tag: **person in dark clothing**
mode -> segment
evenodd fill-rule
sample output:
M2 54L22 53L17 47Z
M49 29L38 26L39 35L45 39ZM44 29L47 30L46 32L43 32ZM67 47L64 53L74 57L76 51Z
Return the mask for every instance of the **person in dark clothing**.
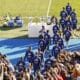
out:
M64 32L65 28L66 21L65 18L61 18L59 22L60 25L62 29L62 32Z
M68 45L70 40L71 34L71 32L68 27L64 32L64 35L66 43L66 47L68 48Z
M59 33L60 30L57 22L53 27L53 34Z
M44 35L44 39L46 42L46 46L47 50L49 50L49 46L51 42L51 38L49 34L49 30L48 29Z
M76 13L74 8L73 11L70 13L71 19L76 18Z
M73 18L72 21L72 28L73 30L77 30L77 22L78 24L77 18Z
M45 42L44 37L43 37L39 40L38 45L39 49L40 48L42 52L45 52L46 48L46 40Z
M45 62L45 66L46 70L51 67L52 67L52 66L54 62L51 58L51 56L50 54L48 58Z
M60 17L66 19L67 15L67 11L66 13L64 6L63 9L60 13Z
M54 45L56 46L53 46L52 53L52 55L56 58L58 57L56 56L60 53L61 49L58 42Z
M33 60L33 64L34 74L35 76L35 72L36 73L40 70L41 62L41 61L39 57L37 51L36 54Z
M66 23L66 28L69 28L69 30L72 30L72 25L71 18L69 16L68 19L67 18L65 25Z
M30 63L32 63L34 58L34 54L32 50L32 49L31 45L26 52L24 59L25 61L27 57L27 61Z
M16 66L17 66L19 72L21 72L25 67L25 63L22 57L21 57L19 61L18 61Z
M72 8L69 2L66 7L67 14L70 15L70 14L72 10Z

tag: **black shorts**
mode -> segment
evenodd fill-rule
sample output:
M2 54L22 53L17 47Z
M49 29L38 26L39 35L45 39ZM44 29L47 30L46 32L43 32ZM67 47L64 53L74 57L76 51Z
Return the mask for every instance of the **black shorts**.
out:
M69 37L65 37L65 39L67 42L71 39Z

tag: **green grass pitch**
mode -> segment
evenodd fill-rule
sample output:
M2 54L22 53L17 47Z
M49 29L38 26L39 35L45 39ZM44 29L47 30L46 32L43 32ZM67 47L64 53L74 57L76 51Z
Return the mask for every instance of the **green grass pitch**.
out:
M13 16L20 15L22 17L28 17L33 16L33 17L37 16L38 17L43 16L47 16L47 12L49 3L50 0L0 0L0 16L3 16L7 14L8 13ZM72 6L74 10L75 8L76 10L77 16L80 17L80 0L52 0L52 1L49 12L49 16L53 16L54 15L58 17L59 17L60 13L60 12L62 9L63 6L64 8L69 1ZM20 37L24 37L22 38L26 37L27 33L27 27L28 19L24 19L24 24L23 28L10 29L6 28L8 29L5 28L4 30L1 26L0 29L0 38L14 38L18 37L16 38Z
M50 0L34 0L36 1L32 0L0 0L0 15L4 15L8 13L9 13L13 16L20 15L26 17L24 16L29 16L27 17L32 16L43 16L41 15L45 16L46 14L49 1Z

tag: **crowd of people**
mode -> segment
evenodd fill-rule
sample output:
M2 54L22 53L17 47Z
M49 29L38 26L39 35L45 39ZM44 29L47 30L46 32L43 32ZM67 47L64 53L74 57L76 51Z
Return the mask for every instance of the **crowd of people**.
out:
M76 51L73 53L70 51L60 51L60 53L58 54L56 59L53 59L53 56L49 55L49 57L45 60L44 61L44 56L45 54L39 49L38 48L38 53L37 51L34 56L34 53L35 52L33 52L31 47L28 48L30 49L28 49L24 58L21 57L17 63L16 66L13 66L9 61L8 59L7 61L7 56L5 55L0 54L0 80L80 80L80 63L79 65L80 61L80 51ZM26 66L25 60L27 56L27 61L30 63L29 66L26 67L25 64Z
M61 18L59 23L60 23L58 26L58 24L57 18L55 21L55 25L53 27L53 38L51 38L49 34L49 30L45 31L45 27L43 26L39 33L40 33L39 37L38 48L36 52L34 52L31 46L28 48L24 56L19 59L15 66L12 65L8 59L7 61L7 56L5 55L0 54L0 80L80 80L80 51L70 52L72 51L66 50L64 48L64 41L61 35L63 35L64 38L66 42L66 47L68 50L68 43L71 37L73 32L77 29L77 19L76 14L69 3L68 3L66 7L66 10L64 7L60 14ZM53 48L51 49L50 50L50 45L53 45ZM48 56L49 57L45 57L46 53ZM59 25L61 26L61 32Z

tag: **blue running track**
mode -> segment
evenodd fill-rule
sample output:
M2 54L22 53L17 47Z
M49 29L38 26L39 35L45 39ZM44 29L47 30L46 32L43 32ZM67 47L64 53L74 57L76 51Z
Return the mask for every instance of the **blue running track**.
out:
M4 54L8 55L8 59L12 62L13 65L15 65L18 59L19 58L24 56L26 51L29 46L32 46L33 48L34 53L36 51L38 46L37 47L38 41L38 39L0 39L0 51L3 55ZM77 50L80 50L80 39L71 39L69 43L69 50L73 51ZM51 44L50 49L52 49L53 45L52 46ZM47 53L45 57L49 56L48 55ZM65 41L64 42L65 44ZM65 49L66 49L66 48L65 47Z

